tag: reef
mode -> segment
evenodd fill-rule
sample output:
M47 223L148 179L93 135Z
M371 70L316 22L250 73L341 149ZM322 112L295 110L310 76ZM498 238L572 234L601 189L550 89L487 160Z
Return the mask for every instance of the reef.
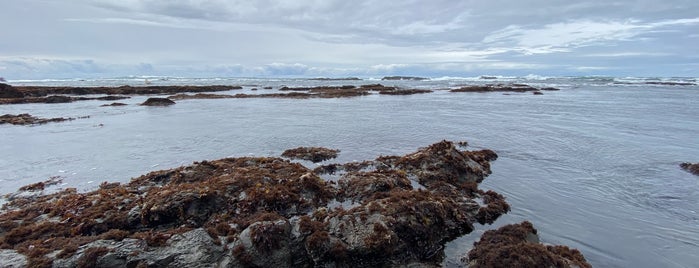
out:
M298 159L310 161L314 163L325 161L331 159L336 158L340 150L324 148L322 147L299 147L297 148L285 150L282 154L283 157L294 159Z
M49 87L27 86L13 86L0 83L0 104L48 103L66 103L75 101L92 100L99 100L112 101L130 98L123 95L142 95L165 94L178 94L187 92L192 93L223 91L242 89L240 86L144 86L134 87L130 86L108 87ZM109 95L98 97L76 97L81 95Z
M112 107L121 106L125 106L128 104L117 102L113 102L115 103L107 104L99 105L102 107Z
M445 243L472 231L474 222L490 223L510 209L503 197L495 192L478 190L478 183L491 173L489 162L498 157L493 151L460 151L453 142L443 141L402 156L382 156L351 172L335 170L339 180L325 180L319 174L298 163L275 157L245 157L196 162L191 165L153 172L134 179L126 184L104 182L96 191L81 193L71 188L45 194L9 196L0 216L0 254L31 267L348 267L419 265L437 265L443 257Z
M450 92L481 92L479 93L488 92L517 92L521 93L526 92L532 92L536 94L544 94L540 92L540 90L551 91L559 90L560 89L550 87L538 88L533 87L525 84L489 84L485 85L470 85L461 87L457 89L451 89Z
M540 243L537 231L530 222L526 221L518 224L512 224L504 226L496 230L491 230L487 231L481 236L480 241L474 243L474 247L462 261L469 267L475 268L508 267L569 267L590 268L592 267L578 250L559 245L545 245Z
M0 125L4 124L21 125L29 125L44 124L54 122L60 122L73 120L76 118L41 118L30 115L25 113L26 114L21 114L15 115L11 114L7 114L0 116Z
M155 98L149 98L144 102L141 104L139 105L148 106L167 106L176 104L175 102L167 98L157 98L153 97Z
M699 176L699 163L687 163L689 162L680 164L680 167L688 172L689 172L695 175Z
M249 94L241 93L233 95L200 93L198 94L179 94L167 97L172 100L193 99L213 99L236 98L282 98L297 99L320 98L342 98L364 96L372 94L372 92L378 92L379 94L400 95L406 95L432 92L431 90L413 89L399 89L395 87L388 86L384 86L380 84L369 84L357 87L352 85L338 86L301 87L283 87L279 88L280 93Z

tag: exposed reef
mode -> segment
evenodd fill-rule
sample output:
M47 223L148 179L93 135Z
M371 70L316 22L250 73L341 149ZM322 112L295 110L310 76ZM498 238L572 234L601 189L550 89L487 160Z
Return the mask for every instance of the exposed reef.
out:
M25 113L26 114L21 114L15 115L11 114L7 114L0 116L0 125L4 124L21 125L29 125L44 124L54 122L60 122L73 120L76 118L41 118L30 115Z
M463 260L468 267L474 268L509 267L571 267L590 268L592 267L578 250L559 245L544 245L540 243L537 231L530 222L525 221L519 224L515 224L507 225L496 230L487 231L481 236L480 241L474 243L474 247Z
M107 104L99 105L102 107L112 107L121 106L125 106L128 104L117 102L113 102L115 103Z
M532 92L542 94L539 90L550 91L555 91L560 89L550 87L538 88L533 87L525 84L489 84L485 85L472 85L464 86L460 88L456 89L451 89L450 92L517 92L521 93L526 92Z
M453 142L443 141L404 156L384 156L368 162L362 169L350 172L335 171L340 178L337 183L325 180L301 164L274 157L246 157L197 162L188 166L153 172L131 180L128 184L102 183L97 191L81 193L71 188L44 195L14 195L9 198L0 215L0 253L33 267L313 267L365 267L369 266L436 265L442 260L444 243L472 231L474 222L490 223L509 209L502 196L491 191L478 190L478 185L490 172L489 162L498 157L493 151L460 151Z
M680 167L688 172L689 172L695 175L699 176L699 163L684 163L680 164Z
M192 99L211 99L234 98L284 98L297 99L320 98L340 98L364 96L372 94L371 92L378 92L379 94L406 95L433 92L429 90L413 89L399 89L395 87L385 86L378 84L370 84L357 87L352 85L338 86L301 87L283 87L279 88L280 93L249 94L241 93L233 95L200 93L191 95L187 94L179 94L168 97L173 100Z
M98 100L111 101L131 98L125 95L175 94L189 92L206 92L225 91L243 88L239 86L154 86L134 87L130 86L110 87L59 87L13 86L0 83L0 104L48 103L66 103L75 101L92 100ZM98 97L76 97L81 95L109 95Z
M283 152L281 156L294 159L308 160L314 163L325 161L331 159L336 158L340 150L324 148L322 147L297 147L299 148L289 149Z
M149 98L144 102L139 105L148 106L168 106L176 104L175 102L167 98Z

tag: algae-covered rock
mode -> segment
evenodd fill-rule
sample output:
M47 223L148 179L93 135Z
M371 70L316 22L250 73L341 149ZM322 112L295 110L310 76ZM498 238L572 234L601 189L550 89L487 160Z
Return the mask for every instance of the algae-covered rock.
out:
M0 218L0 248L14 251L27 257L28 267L67 267L82 266L117 267L307 267L316 266L339 267L414 265L437 265L443 257L444 243L472 231L474 222L490 223L510 209L503 197L495 192L479 190L476 185L490 173L489 162L497 157L493 151L459 151L452 142L442 141L404 156L384 156L370 161L340 165L336 167L337 182L327 181L301 164L274 157L246 157L197 162L191 165L153 172L134 179L129 184L103 183L98 190L81 194L71 188L45 195L15 195L5 206ZM482 198L484 205L479 205L475 198Z
M487 231L481 236L480 241L474 243L474 247L463 260L472 268L491 267L577 267L588 268L592 266L587 262L582 254L578 250L558 245L544 245L539 243L537 231L530 222L525 221L519 224L512 224L504 226L496 230Z

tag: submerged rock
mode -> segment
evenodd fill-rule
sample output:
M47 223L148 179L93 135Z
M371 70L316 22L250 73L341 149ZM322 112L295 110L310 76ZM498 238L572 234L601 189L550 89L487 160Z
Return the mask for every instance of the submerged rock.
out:
M342 173L337 183L323 180L320 176L302 165L279 158L247 157L198 162L188 166L153 172L134 179L129 184L103 183L97 191L82 193L69 189L46 195L18 195L5 204L0 219L0 248L15 251L27 257L28 267L50 267L97 266L106 267L229 267L392 266L414 264L436 265L442 260L444 243L472 231L474 222L491 223L509 208L503 197L495 192L479 190L476 185L490 173L489 162L498 156L491 151L459 151L452 142L443 141L404 156L384 156L368 162L353 172ZM474 198L482 198L485 205L479 205Z
M124 106L128 105L124 103L114 102L115 103L107 104L99 105L102 107L108 107L113 106L111 107L118 106Z
M167 106L175 104L175 102L167 98L148 98L146 101L141 104L141 105L146 106Z
M322 147L297 147L299 148L285 150L282 154L283 157L294 159L308 160L314 163L325 161L331 159L336 158L340 150L324 148Z
M689 172L695 175L699 176L699 163L684 163L680 164L680 167L688 172Z
M592 267L578 250L558 245L544 245L539 243L539 238L536 230L530 222L525 221L519 224L513 224L507 225L496 230L487 231L481 236L480 241L474 243L474 247L463 260L467 265L467 267L477 268L484 267L576 267L587 268Z

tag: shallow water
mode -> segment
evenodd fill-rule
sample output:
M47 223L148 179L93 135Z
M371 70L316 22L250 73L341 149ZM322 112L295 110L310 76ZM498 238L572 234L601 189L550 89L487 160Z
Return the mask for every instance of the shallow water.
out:
M20 186L58 176L63 177L64 187L77 187L84 190L95 189L101 181L125 181L150 171L174 167L200 160L245 155L278 156L285 149L300 146L322 146L341 149L340 157L332 162L373 159L380 154L405 154L443 139L469 142L472 149L490 148L501 156L492 164L493 174L480 186L504 194L512 206L512 212L497 221L447 245L447 266L454 264L484 230L524 220L530 220L538 230L543 242L566 245L580 249L594 267L694 267L699 261L699 178L679 169L678 164L685 161L699 162L699 106L699 86L672 86L616 85L607 81L589 83L568 79L537 81L533 84L558 86L564 89L537 96L528 93L451 93L441 90L428 94L405 96L369 96L345 99L310 99L304 100L264 99L183 100L171 107L98 107L107 102L86 101L63 104L0 105L0 113L29 113L43 117L76 117L90 115L87 119L29 127L0 125L0 194L13 192ZM269 85L366 84L380 81L202 80L197 84L247 84L246 88L234 93L252 93L251 88ZM401 86L441 89L474 82L447 79L422 82L390 82ZM141 103L146 97L142 96L122 101L131 104ZM160 83L193 83L178 81L160 81ZM84 81L63 82L78 85Z

